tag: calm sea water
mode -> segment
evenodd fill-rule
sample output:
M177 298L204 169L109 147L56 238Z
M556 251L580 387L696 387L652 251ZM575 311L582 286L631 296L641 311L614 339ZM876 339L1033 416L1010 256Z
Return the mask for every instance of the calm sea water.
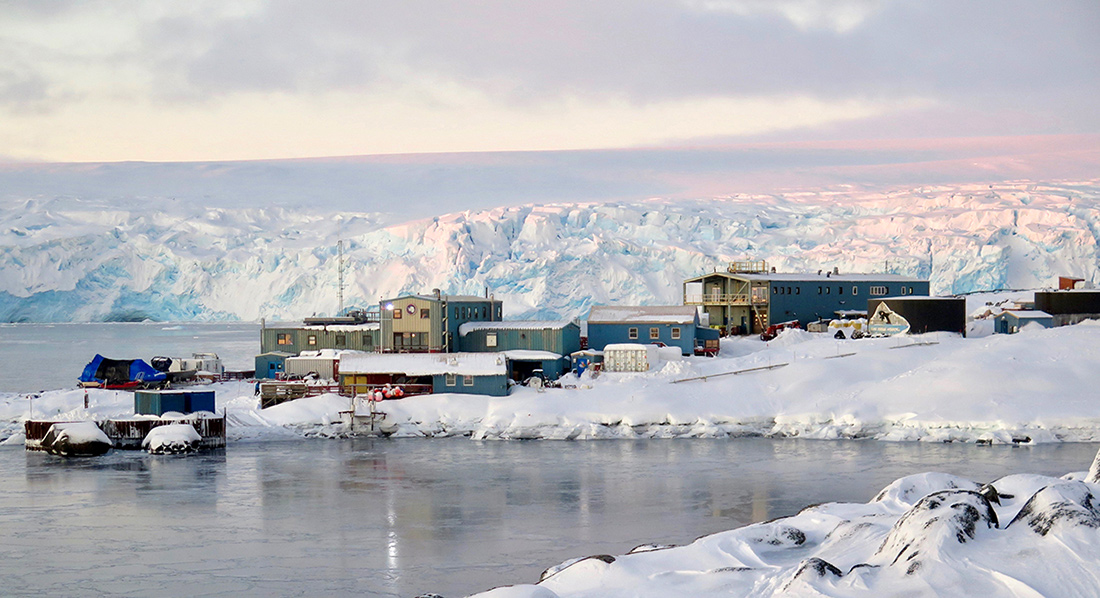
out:
M259 325L249 323L61 323L57 324L0 324L0 392L28 392L73 387L86 364L98 353L110 358L123 359L141 358L147 361L158 355L187 357L196 352L217 352L228 370L245 370L254 368L254 357L259 351Z
M536 582L541 571L568 558L603 553L620 554L646 542L683 544L703 535L795 513L808 504L832 501L866 501L895 478L923 471L946 471L984 482L1012 472L1056 474L1087 469L1098 446L1082 444L1019 447L746 438L718 440L476 442L463 439L375 439L237 443L218 453L175 457L116 451L102 458L66 460L16 448L0 448L0 584L5 595L67 595L311 596L320 595L412 596L431 591L451 598L506 584Z

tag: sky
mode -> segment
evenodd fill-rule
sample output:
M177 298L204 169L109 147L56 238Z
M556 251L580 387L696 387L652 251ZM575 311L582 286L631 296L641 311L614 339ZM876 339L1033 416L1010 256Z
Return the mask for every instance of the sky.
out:
M216 161L397 154L715 147L727 144L875 139L1082 135L1093 142L1100 131L1100 3L1095 1L941 0L558 0L550 2L298 1L0 0L0 159L13 162Z

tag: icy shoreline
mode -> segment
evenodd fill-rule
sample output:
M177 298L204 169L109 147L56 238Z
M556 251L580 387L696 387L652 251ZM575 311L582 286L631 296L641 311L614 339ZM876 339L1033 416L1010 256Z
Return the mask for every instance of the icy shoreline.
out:
M724 339L722 357L668 362L658 371L639 374L607 374L568 379L570 387L544 391L518 387L508 396L430 395L380 403L401 437L465 436L475 440L549 439L566 440L757 436L894 441L963 442L996 444L1100 441L1100 410L1095 407L1095 372L1100 371L1100 323L1089 322L1075 326L972 338L940 333L913 337L843 341L801 331L788 331L770 343L749 339ZM338 414L349 407L348 398L330 395L301 399L260 411L250 383L229 382L215 385L218 411L227 413L229 441L346 435ZM91 389L88 409L83 409L83 389L66 389L40 393L0 395L0 439L16 443L25 419L75 420L131 416L133 406L131 393ZM764 366L782 366L771 370L686 382L682 380Z

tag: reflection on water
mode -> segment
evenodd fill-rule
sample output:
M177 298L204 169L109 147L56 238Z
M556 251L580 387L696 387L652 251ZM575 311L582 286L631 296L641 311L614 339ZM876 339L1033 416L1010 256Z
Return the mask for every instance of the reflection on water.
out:
M350 594L409 596L431 591L454 597L508 583L533 582L544 568L571 557L602 553L620 554L642 543L686 543L702 535L794 513L809 504L828 501L867 501L892 479L935 469L986 482L1011 472L1058 474L1086 469L1097 449L1095 445L1012 447L752 439L559 442L473 442L462 439L361 440L239 443L223 451L180 457L116 451L101 459L69 460L11 449L0 450L0 524L8 541L0 544L0 580L29 594L291 595Z

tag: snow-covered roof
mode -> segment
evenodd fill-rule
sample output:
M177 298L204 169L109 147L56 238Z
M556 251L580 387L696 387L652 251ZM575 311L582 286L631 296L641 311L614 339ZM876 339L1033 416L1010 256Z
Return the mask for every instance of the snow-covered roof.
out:
M522 361L543 361L561 359L562 355L553 352L536 350L508 350L503 352L506 357L511 360Z
M565 321L497 321L487 322L483 321L467 322L460 325L459 330L460 336L466 336L470 331L481 330L559 330L568 326L571 322L567 320Z
M615 351L654 351L660 348L658 345L652 344L630 343L614 343L608 344L604 347L604 352Z
M1010 315L1019 319L1053 318L1052 315L1040 310L1007 310L1001 313L1005 315Z
M367 352L352 350L321 349L314 351L303 351L296 357L290 357L287 359L338 359L342 360L353 355L367 355Z
M265 325L264 329L276 329L311 330L346 331L351 332L360 331L377 330L381 328L379 322L369 322L371 323L353 324L329 324L325 325L319 324L285 323L269 323Z
M878 297L872 297L871 300L893 301L893 300L916 301L965 301L965 298L952 296L935 296L913 295L906 295L902 296Z
M691 324L695 322L697 310L695 306L592 306L588 319L588 323L656 323Z
M416 376L422 376L444 374L480 375L490 375L507 374L507 367L505 357L502 353L467 353L373 354L366 353L342 358L339 371L343 374L384 374L399 373Z
M446 302L487 302L491 301L496 302L500 302L500 300L480 296L470 295L441 295L437 297L433 294L407 294L383 300L383 303L404 299L411 298L429 301L435 301L440 300Z

